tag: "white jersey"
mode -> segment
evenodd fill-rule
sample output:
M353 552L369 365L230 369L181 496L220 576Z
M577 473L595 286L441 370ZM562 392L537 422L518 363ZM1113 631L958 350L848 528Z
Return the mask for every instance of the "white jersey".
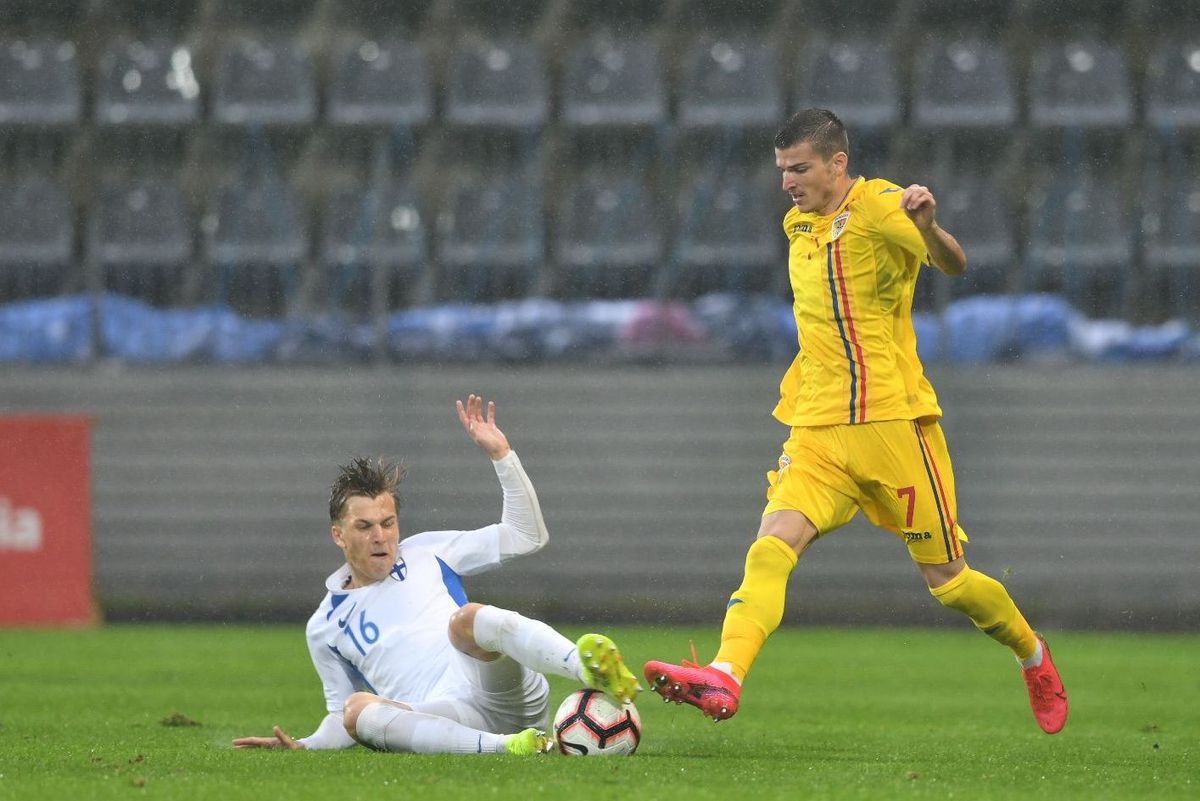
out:
M346 564L326 579L327 594L307 624L306 634L311 657L323 683L328 717L340 717L346 698L356 690L365 690L390 699L415 703L451 694L465 682L448 637L448 621L453 612L468 601L461 578L493 569L511 557L536 551L546 543L547 535L535 493L514 452L493 463L505 495L501 522L471 531L429 531L401 540L395 566L386 579L364 587L345 589L350 573ZM353 744L313 741L327 726L323 722L322 729L303 741L310 747L336 747ZM335 720L326 721L336 731Z

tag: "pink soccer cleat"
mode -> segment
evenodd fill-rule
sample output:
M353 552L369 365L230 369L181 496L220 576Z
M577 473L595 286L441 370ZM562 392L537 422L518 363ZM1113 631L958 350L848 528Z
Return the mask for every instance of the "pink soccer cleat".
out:
M652 689L667 701L691 704L716 721L726 720L737 712L741 687L734 678L726 673L710 666L701 666L685 660L681 666L657 661L646 662L644 674Z
M1022 670L1028 690L1031 705L1035 718L1042 730L1048 734L1055 734L1063 729L1068 715L1068 700L1061 678L1053 662L1048 646L1043 638L1037 635L1044 651L1042 661L1039 666Z

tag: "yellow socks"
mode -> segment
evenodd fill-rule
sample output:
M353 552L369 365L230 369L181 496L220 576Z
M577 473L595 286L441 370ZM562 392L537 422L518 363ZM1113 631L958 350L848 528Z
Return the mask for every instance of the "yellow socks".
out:
M968 567L946 584L930 590L931 594L942 604L966 614L980 630L995 640L1009 647L1019 659L1023 660L1033 655L1037 647L1036 635L1014 603L1002 584L983 573L975 571Z
M744 679L767 638L780 624L784 610L787 580L798 561L795 551L781 539L770 535L756 540L747 551L743 583L732 596L728 606L721 635L721 645L713 662L729 664L736 678L740 681Z

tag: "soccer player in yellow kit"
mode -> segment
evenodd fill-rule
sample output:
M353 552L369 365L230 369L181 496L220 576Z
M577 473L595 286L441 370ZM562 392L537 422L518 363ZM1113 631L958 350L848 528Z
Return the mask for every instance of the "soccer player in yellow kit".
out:
M952 276L962 274L967 260L956 239L937 224L935 198L925 186L900 187L885 180L853 177L848 170L849 144L843 123L828 109L807 109L790 117L773 142L783 187L795 204L782 221L789 241L789 266L800 351L784 377L774 417L792 428L775 472L770 472L766 503L757 538L747 552L743 582L729 600L717 655L709 666L648 661L644 672L653 689L667 700L691 704L717 721L735 714L743 682L760 650L782 619L787 581L799 558L814 541L848 523L861 508L871 522L901 537L936 600L967 615L980 630L1012 651L1021 665L1035 718L1045 733L1060 732L1067 718L1067 696L1044 640L1034 632L1001 583L967 565L962 548L968 537L959 522L951 462L939 421L942 411L917 355L911 308L919 268L925 262Z

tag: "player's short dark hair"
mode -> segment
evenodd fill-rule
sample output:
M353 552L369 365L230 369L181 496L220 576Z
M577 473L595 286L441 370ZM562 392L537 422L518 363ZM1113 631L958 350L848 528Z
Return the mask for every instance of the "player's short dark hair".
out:
M774 148L782 150L807 141L826 162L838 152L850 153L848 136L844 124L831 110L817 108L808 108L793 114L777 132L774 141Z
M373 459L356 457L348 465L339 465L339 473L331 487L329 506L330 521L335 523L342 518L348 500L355 496L374 498L389 492L395 500L397 509L401 504L398 488L406 474L405 468L382 458Z

